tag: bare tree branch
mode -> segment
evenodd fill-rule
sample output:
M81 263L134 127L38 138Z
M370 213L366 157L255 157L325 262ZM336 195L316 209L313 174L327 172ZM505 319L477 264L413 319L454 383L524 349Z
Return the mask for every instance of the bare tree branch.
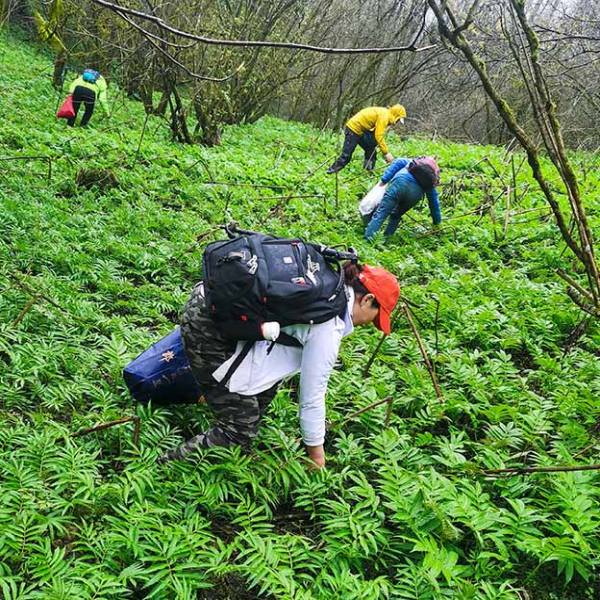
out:
M173 46L174 45L161 38L145 30L124 14L117 12L121 17L144 36L150 44L162 54L170 61L180 68L192 78L205 81L218 82L223 82L233 77L243 68L244 64L243 62L232 72L230 74L220 78L203 75L194 72L189 69L182 63L175 58L153 40L155 39L163 43Z
M415 46L424 27L421 27L411 42L405 46L381 48L376 47L368 48L334 48L291 42L282 42L255 40L236 40L211 38L190 33L169 25L162 19L153 15L121 6L105 0L91 0L91 1L112 11L122 17L126 14L135 17L154 23L161 29L182 38L194 40L207 45L247 47L266 47L309 51L330 54L373 54L407 52L420 52L435 48L436 43L421 47Z

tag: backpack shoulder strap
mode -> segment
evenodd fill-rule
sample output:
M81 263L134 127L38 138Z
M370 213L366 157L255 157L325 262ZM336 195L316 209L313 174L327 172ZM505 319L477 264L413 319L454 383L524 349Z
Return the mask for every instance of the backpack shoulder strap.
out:
M248 340L245 344L241 351L230 366L227 372L221 381L220 384L225 387L235 372L249 353L251 349L254 344L254 340Z
M248 340L244 345L241 351L230 366L227 372L219 384L226 386L233 375L239 367L250 351L255 342L254 340ZM283 345L295 347L302 347L302 344L294 337L284 332L281 332L277 340L271 344L271 348L274 343L279 343Z
M302 343L294 337L282 331L281 331L278 337L274 342L283 345L293 347L303 347Z

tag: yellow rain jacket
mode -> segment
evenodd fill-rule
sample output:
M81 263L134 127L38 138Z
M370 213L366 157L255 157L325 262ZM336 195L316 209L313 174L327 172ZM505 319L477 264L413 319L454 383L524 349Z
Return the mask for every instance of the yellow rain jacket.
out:
M86 82L81 75L73 81L69 89L69 93L73 93L76 87L79 86L92 90L96 93L96 98L102 106L106 114L110 114L107 97L107 84L104 77L100 76L95 83Z
M383 155L389 152L384 139L384 135L387 127L406 117L406 110L402 105L398 104L389 108L381 107L368 107L358 112L346 122L346 127L358 135L361 135L368 131L374 131L374 137Z

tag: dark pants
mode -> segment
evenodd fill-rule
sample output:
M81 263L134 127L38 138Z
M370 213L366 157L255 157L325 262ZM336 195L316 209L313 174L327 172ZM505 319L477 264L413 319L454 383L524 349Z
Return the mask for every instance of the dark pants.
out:
M347 165L350 160L357 145L358 145L364 150L364 160L363 164L364 168L370 171L374 168L377 155L377 144L373 132L368 131L360 136L346 127L345 130L345 137L342 152L335 162L331 166L329 169L330 172L337 172Z
M86 126L90 119L93 113L95 104L96 95L94 91L82 86L78 86L74 88L73 97L73 105L75 113L75 116L67 120L68 125L72 127L74 124L81 105L83 102L85 111L80 124L82 126Z
M181 332L185 350L195 377L198 381L209 406L216 416L216 424L208 430L192 438L177 449L166 454L166 459L180 459L197 449L218 446L241 445L247 447L258 434L259 423L277 390L277 385L259 394L248 396L228 391L226 387L216 382L211 374L234 353L237 344L221 335L207 311L204 298L199 284L194 290L184 310L181 321Z

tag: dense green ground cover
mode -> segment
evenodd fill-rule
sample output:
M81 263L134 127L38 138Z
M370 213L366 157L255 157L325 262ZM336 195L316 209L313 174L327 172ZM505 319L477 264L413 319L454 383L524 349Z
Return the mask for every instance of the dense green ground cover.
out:
M0 161L0 593L5 598L152 598L437 599L598 598L600 476L594 471L488 478L476 473L481 468L597 462L600 377L600 334L594 326L570 348L571 334L582 317L552 272L570 261L534 187L513 205L504 237L505 198L495 204L496 221L472 212L485 201L484 181L494 197L503 189L485 155L508 182L510 166L501 149L392 137L392 149L397 154L437 153L447 185L442 199L446 230L430 235L427 209L413 211L390 244L366 245L356 211L356 198L373 184L356 159L339 179L339 209L335 209L334 180L317 168L335 154L339 138L308 126L271 119L226 130L221 147L210 149L171 145L164 120L150 118L141 146L142 108L112 91L114 115L110 122L96 115L89 130L67 128L52 116L58 99L50 84L51 65L48 56L4 33L0 39L0 157L51 156L51 179L43 160ZM447 401L441 407L407 324L401 318L366 380L360 372L379 338L375 330L358 332L343 344L341 368L334 373L327 398L329 418L333 421L390 394L395 400L388 428L383 406L361 415L327 437L328 469L318 473L307 471L300 446L292 385L279 391L251 456L235 451L208 451L200 462L156 466L155 456L206 424L210 416L203 407L172 410L134 407L119 375L125 363L172 329L191 287L200 276L201 237L216 239L212 227L231 218L250 228L355 246L366 261L385 265L400 277L437 370ZM141 415L140 445L133 444L131 423L75 439L72 432L133 413ZM598 178L590 157L580 156L593 223L599 224ZM110 169L118 181L115 187L83 186L84 170ZM518 174L519 197L529 182L525 167ZM323 198L274 198L292 192L296 195L323 194ZM31 293L42 295L25 313ZM236 185L206 185L208 179Z

